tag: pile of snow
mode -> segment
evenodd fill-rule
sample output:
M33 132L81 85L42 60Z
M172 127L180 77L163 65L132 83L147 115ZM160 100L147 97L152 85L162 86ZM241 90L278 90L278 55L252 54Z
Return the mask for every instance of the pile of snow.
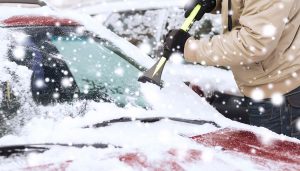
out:
M71 143L107 143L124 147L118 148L97 149L89 147L79 149L73 148L56 147L42 154L32 154L25 158L21 157L0 159L0 169L12 169L51 163L57 163L72 160L69 170L117 170L122 169L133 170L118 159L118 156L124 154L132 152L141 152L147 156L150 161L164 161L168 149L178 149L184 151L191 149L197 149L205 152L206 160L200 163L181 163L186 170L206 170L210 169L231 170L243 170L247 169L252 170L261 169L253 162L235 154L224 153L221 149L208 148L198 144L185 137L211 132L217 130L215 126L208 124L198 126L166 120L150 124L144 124L137 122L115 124L107 127L95 129L83 129L82 127L108 120L127 116L133 118L161 116L166 117L176 117L214 121L222 127L230 127L249 130L268 138L278 138L296 141L298 140L275 134L265 129L241 124L225 118L220 114L203 99L189 89L181 80L191 79L196 83L211 83L210 87L221 90L224 86L230 91L236 87L233 83L232 76L229 72L207 67L191 66L184 66L180 64L167 64L163 79L166 85L163 89L151 84L140 84L142 93L153 108L148 110L130 105L120 108L110 103L98 103L91 101L79 101L68 104L58 104L50 106L38 106L30 101L29 82L31 71L24 67L19 66L6 60L6 63L1 61L0 69L8 68L15 73L20 81L15 84L16 92L20 93L24 105L17 118L26 118L23 126L18 128L14 134L7 135L0 139L0 145L50 142ZM112 42L124 52L142 65L149 68L153 65L154 61L135 47L102 26L86 15L80 15L70 11L65 11L58 14L46 8L35 10L12 10L8 8L0 8L1 19L13 15L35 14L48 15L57 15L70 18L83 23L87 29ZM11 79L4 70L0 76L0 80ZM5 61L5 50L1 48L1 60ZM228 79L229 83L223 82L223 77ZM180 163L182 159L175 159ZM6 49L8 46L0 46ZM217 77L223 76L221 80ZM214 84L220 82L223 84Z

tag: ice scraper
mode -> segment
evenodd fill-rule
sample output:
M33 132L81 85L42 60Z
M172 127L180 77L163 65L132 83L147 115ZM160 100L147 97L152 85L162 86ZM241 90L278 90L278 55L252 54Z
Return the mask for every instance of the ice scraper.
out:
M138 81L145 83L148 82L155 84L161 87L162 86L161 81L161 76L165 65L171 54L171 53L164 48L163 56L161 57L157 63L148 70L141 76L139 77ZM194 22L196 18L202 18L203 16L206 12L205 8L201 8L203 7L199 4L195 6L195 7L190 14L186 19L181 27L181 30L188 32Z

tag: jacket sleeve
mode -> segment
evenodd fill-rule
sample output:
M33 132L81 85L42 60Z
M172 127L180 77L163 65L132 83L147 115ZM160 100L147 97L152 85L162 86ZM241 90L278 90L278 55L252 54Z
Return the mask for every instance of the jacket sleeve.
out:
M225 34L212 37L210 40L196 40L192 38L189 38L185 45L184 55L187 61L200 63L208 65L231 66L246 64L262 61L274 51L285 28L286 22L294 0L270 0L256 1L250 0L245 2L243 11L239 20L241 27L235 28L230 32L225 33Z

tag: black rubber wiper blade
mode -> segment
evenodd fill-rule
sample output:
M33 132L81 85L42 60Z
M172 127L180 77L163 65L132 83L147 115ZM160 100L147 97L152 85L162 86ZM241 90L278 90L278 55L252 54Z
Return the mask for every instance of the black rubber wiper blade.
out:
M0 156L5 157L9 157L13 155L18 155L32 153L42 153L50 149L47 147L42 147L30 145L13 145L11 146L4 146L0 147Z
M180 122L192 124L199 125L210 124L218 128L221 128L221 126L217 124L217 123L213 121L202 120L198 120L186 119L178 118L170 117L172 118L167 118L170 120Z
M200 120L187 119L171 117L155 117L143 118L139 118L121 117L123 118L114 119L91 125L85 126L82 128L97 128L106 127L116 123L121 123L130 122L139 121L143 123L152 123L157 122L163 120L169 120L177 122L187 123L190 124L199 125L210 124L218 128L222 128L218 124L212 121Z
M75 144L57 143L42 143L38 144L30 144L18 145L0 146L0 156L3 157L9 157L13 155L25 155L31 153L42 153L48 150L50 150L50 148L54 146L71 147L80 148L89 147L93 147L98 149L102 149L110 147L118 148L122 148L120 146L116 146L108 144L99 143L91 144L83 144L85 143L79 144Z

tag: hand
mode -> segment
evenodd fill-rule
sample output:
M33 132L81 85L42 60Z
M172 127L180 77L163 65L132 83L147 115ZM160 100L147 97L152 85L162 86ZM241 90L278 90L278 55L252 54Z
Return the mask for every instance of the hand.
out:
M195 7L199 4L201 5L201 10L199 11L204 11L204 13L209 13L213 11L216 6L216 0L189 0L189 2L185 5L184 9L185 11L185 17L187 18L191 13ZM195 20L197 20L197 21L201 19L203 13L199 12L196 17Z
M165 42L164 45L164 49L170 52L173 52L178 51L182 53L184 52L184 47L186 42L189 37L191 37L190 34L180 29L174 29L176 30L171 30L166 36Z

